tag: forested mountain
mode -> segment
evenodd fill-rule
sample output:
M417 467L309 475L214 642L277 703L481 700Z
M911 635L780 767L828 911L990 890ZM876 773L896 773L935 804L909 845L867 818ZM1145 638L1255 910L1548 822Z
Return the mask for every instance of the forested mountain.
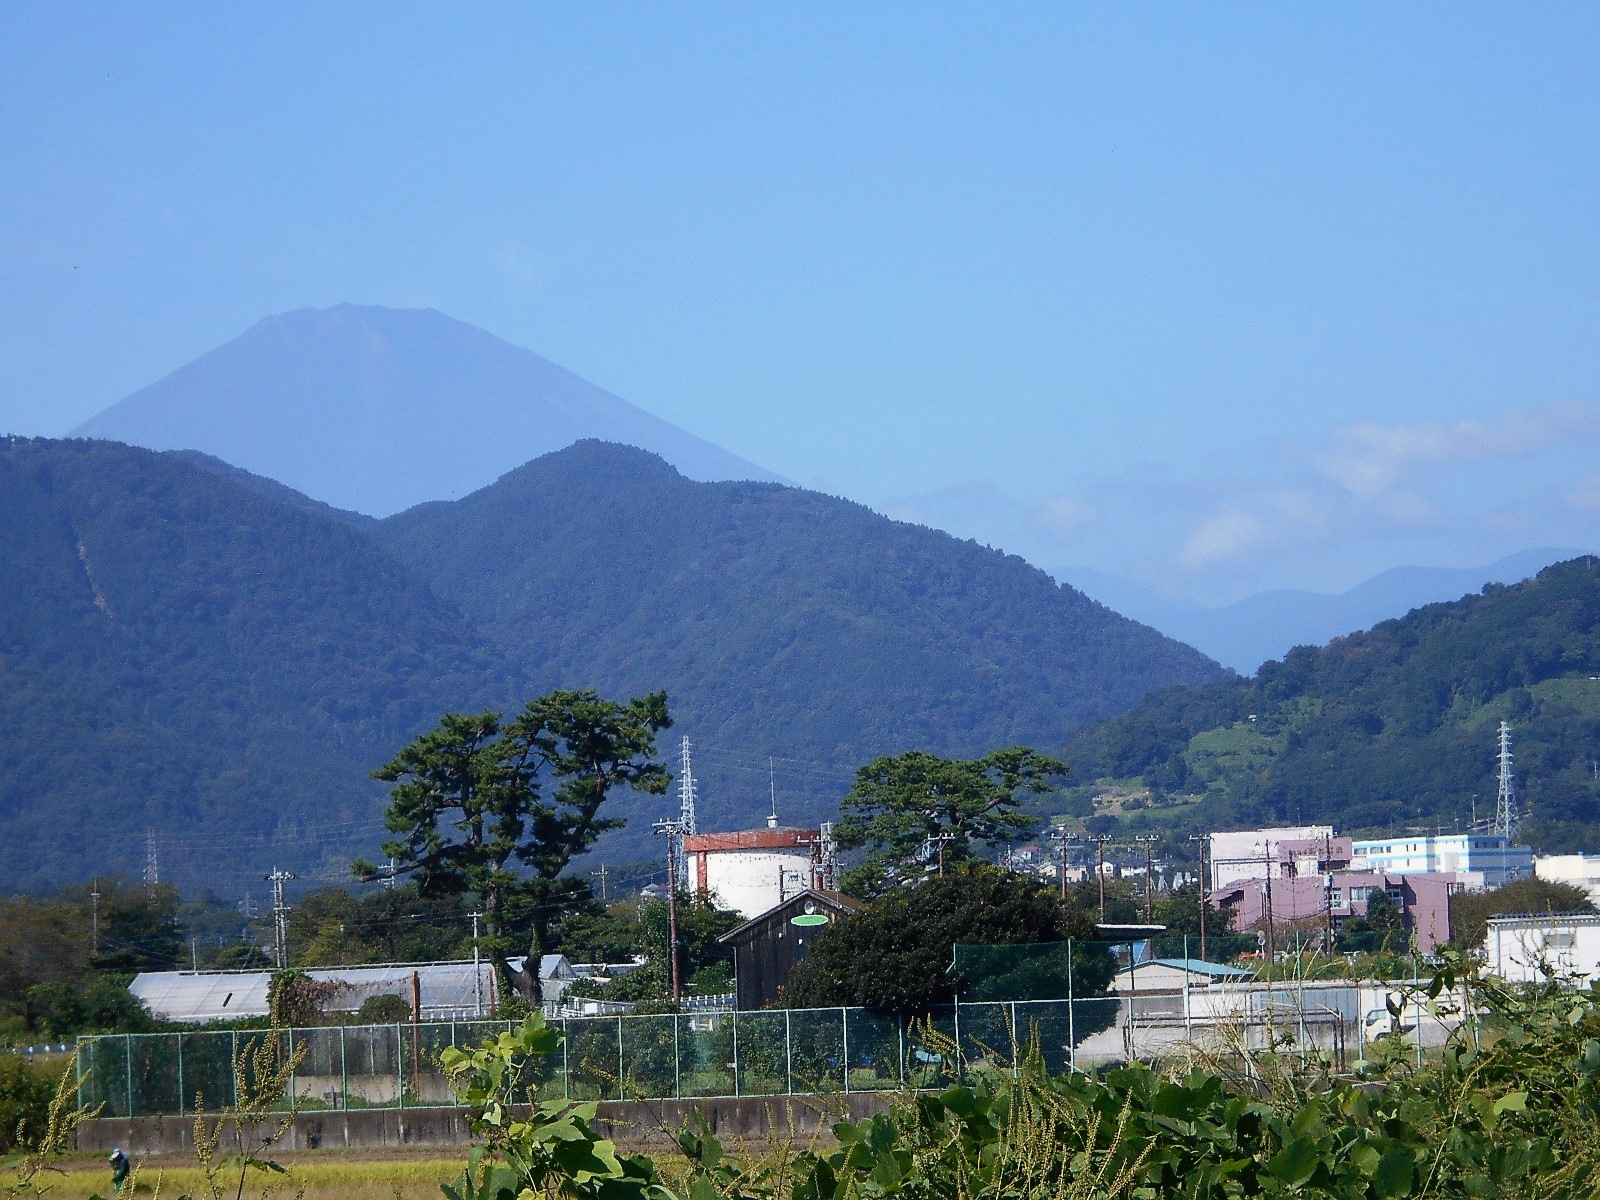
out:
M619 695L665 686L680 730L700 744L701 812L722 828L757 820L768 810L768 756L778 757L778 797L792 817L829 818L855 767L876 756L916 746L963 756L1017 743L1051 747L1082 722L1123 709L1154 687L1216 679L1221 670L1196 652L1118 616L1017 558L922 527L894 522L851 502L780 485L688 481L654 454L587 440L532 462L463 501L423 506L380 523L379 537L500 645L533 687L590 686Z
M1286 820L1331 822L1343 832L1466 827L1473 815L1492 816L1496 794L1496 728L1502 718L1512 723L1518 782L1529 841L1540 850L1592 849L1600 838L1600 560L1585 557L1554 565L1520 585L1492 585L1454 602L1434 604L1319 648L1302 647L1262 667L1254 678L1230 678L1200 689L1156 693L1124 715L1078 731L1066 750L1084 790L1106 792L1106 782L1150 786L1153 806L1124 813L1128 823L1215 829Z
M355 850L372 851L383 790L367 772L444 708L480 706L515 694L496 654L468 622L357 530L171 456L103 441L0 440L0 771L0 878L7 889L58 884L113 870L137 878L145 860L145 830L157 831L158 871L188 888L204 882L239 892L275 862L304 874L335 868Z
M216 461L99 441L0 441L0 861L7 887L46 886L106 871L140 874L146 829L156 830L162 878L239 893L268 867L335 875L354 852L376 855L384 791L367 774L445 711L510 706L555 687L594 687L619 697L665 688L680 732L694 737L706 824L725 828L766 814L770 755L786 817L830 815L860 762L913 746L966 755L1017 741L1057 745L1074 724L1127 707L1149 688L1215 678L1221 670L1193 651L1112 614L1016 559L823 496L773 484L693 484L650 453L587 442L531 463L464 501L430 505L380 523L338 511ZM610 855L649 855L648 823L674 801L619 795L619 811L634 820Z
M531 458L585 437L602 437L652 448L695 479L774 479L770 473L615 396L536 354L439 312L344 304L323 310L304 309L268 317L232 340L118 402L72 431L75 436L110 438L158 450L198 450L347 510L383 516L423 501L464 496Z

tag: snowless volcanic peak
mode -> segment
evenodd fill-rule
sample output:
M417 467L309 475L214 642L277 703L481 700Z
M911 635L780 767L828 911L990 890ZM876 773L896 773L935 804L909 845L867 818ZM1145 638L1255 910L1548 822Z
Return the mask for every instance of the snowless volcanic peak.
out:
M304 309L267 318L238 337L108 408L73 431L73 435L117 440L154 449L197 449L341 508L383 517L425 501L463 496L532 458L589 437L630 444L656 452L693 480L773 479L777 477L614 396L540 356L436 311L343 305L323 310Z

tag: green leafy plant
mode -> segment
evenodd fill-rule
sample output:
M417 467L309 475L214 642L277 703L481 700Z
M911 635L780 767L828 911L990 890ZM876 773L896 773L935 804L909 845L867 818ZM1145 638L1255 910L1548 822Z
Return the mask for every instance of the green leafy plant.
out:
M78 1127L84 1121L97 1117L104 1105L89 1107L78 1105L78 1055L75 1049L59 1077L42 1115L42 1122L38 1128L30 1127L27 1116L19 1119L15 1134L15 1144L21 1149L0 1163L3 1167L16 1170L16 1176L0 1185L0 1194L10 1197L39 1197L51 1189L41 1181L48 1173L61 1173L55 1161L76 1149Z
M460 1177L443 1188L448 1200L521 1200L541 1195L591 1200L673 1200L672 1193L659 1183L649 1157L619 1155L614 1141L600 1136L591 1126L597 1111L596 1103L559 1100L530 1103L549 1059L560 1047L562 1034L536 1013L516 1029L502 1033L473 1049L447 1048L441 1054L442 1064L461 1102L468 1107L473 1134L481 1140ZM485 1150L497 1163L485 1167Z
M303 1043L286 1053L283 1046L283 1029L273 1028L259 1039L251 1039L239 1048L232 1061L235 1101L208 1118L202 1096L197 1096L193 1136L196 1155L204 1175L204 1196L209 1200L221 1200L231 1191L236 1200L241 1200L252 1173L268 1177L261 1194L271 1193L274 1183L288 1182L288 1169L267 1155L288 1133L300 1108L296 1100L285 1104L293 1074L304 1061L308 1047Z

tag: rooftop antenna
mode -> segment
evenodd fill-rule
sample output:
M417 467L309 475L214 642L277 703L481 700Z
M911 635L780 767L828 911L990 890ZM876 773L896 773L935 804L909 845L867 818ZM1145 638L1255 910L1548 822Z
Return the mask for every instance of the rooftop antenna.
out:
M769 778L770 810L768 820L768 828L778 828L778 817L776 805L775 780L775 767L773 758L769 756Z
M1502 720L1499 724L1499 745L1498 754L1499 772L1496 810L1492 832L1513 842L1517 836L1519 823L1514 785L1513 760L1509 722Z

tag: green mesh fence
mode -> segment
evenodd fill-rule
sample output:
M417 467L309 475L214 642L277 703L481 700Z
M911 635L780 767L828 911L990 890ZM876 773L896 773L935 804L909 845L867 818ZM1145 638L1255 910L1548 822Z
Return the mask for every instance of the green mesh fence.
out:
M1153 1010L1151 997L1083 996L1106 987L1115 965L1105 943L1076 942L1012 946L959 946L952 967L960 1003L916 1022L860 1008L602 1016L556 1020L565 1033L561 1046L530 1073L528 1099L648 1099L829 1093L944 1086L964 1071L1014 1071L1025 1054L1038 1053L1051 1071L1084 1068L1141 1054L1140 1044L1122 1036ZM443 1048L477 1044L509 1027L506 1022L455 1022L286 1030L281 1053L306 1049L288 1099L313 1111L443 1106L454 1101L439 1060ZM105 1116L188 1115L234 1103L234 1063L265 1035L260 1031L201 1031L80 1038L80 1099L87 1105L103 1104ZM1194 943L1156 946L1160 956L1197 957Z

